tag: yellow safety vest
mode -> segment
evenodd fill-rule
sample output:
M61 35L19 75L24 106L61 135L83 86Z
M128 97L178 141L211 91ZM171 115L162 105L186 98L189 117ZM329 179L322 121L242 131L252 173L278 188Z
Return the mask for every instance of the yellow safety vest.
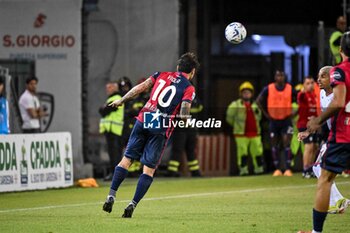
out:
M110 132L117 135L121 136L122 135L123 127L124 121L123 123L124 117L124 105L117 107L119 108L114 111L113 111L109 114L100 120L99 129L100 127L100 133ZM108 104L114 101L115 100L121 99L121 96L117 94L112 96L107 99L106 104Z

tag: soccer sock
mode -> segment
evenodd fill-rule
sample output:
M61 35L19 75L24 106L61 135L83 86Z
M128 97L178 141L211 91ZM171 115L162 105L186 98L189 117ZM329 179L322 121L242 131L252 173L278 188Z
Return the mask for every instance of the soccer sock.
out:
M116 193L116 192L123 181L126 177L128 173L128 170L123 168L124 167L116 166L115 169L113 176L113 177L109 194L110 195L115 197Z
M139 178L139 179L135 193L134 198L133 196L133 201L132 201L135 206L139 203L139 202L144 196L148 190L153 181L153 177L150 176L146 174L142 174Z
M279 169L279 161L278 150L276 146L272 146L272 148L271 149L273 162L276 169Z
M288 146L289 147L285 147L284 154L285 152L286 169L291 169L292 156L290 147Z
M338 200L342 199L344 198L340 192L339 191L335 183L333 183L331 187L330 200L330 206L335 206Z
M313 230L317 232L322 232L325 219L326 219L327 213L328 212L320 212L314 209L313 210Z

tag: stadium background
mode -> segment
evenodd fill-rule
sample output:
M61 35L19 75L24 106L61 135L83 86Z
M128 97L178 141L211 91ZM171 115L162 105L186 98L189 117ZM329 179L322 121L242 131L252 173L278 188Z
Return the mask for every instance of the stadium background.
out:
M272 80L272 73L277 68L285 69L289 80L293 84L299 83L306 74L315 76L319 67L329 63L329 56L327 39L330 33L334 29L336 18L343 13L342 0L326 1L257 1L167 0L130 1L126 0L87 0L85 1L71 1L76 4L54 13L58 15L70 9L83 9L75 12L78 17L74 23L79 26L80 40L75 54L79 59L76 76L65 77L66 83L61 83L49 75L42 77L36 73L36 61L32 59L16 59L9 61L8 57L0 57L0 66L9 66L11 76L16 78L17 83L24 83L24 78L29 75L38 75L40 81L39 90L53 90L56 103L52 124L48 131L67 131L72 132L75 177L79 178L91 173L91 167L84 164L93 162L97 167L102 165L95 158L103 156L103 139L98 133L98 125L99 117L97 109L105 99L104 87L106 80L128 76L135 85L139 79L159 70L174 70L178 56L186 51L196 52L202 65L196 81L197 93L204 105L203 118L214 117L224 121L224 112L229 102L238 97L238 84L249 79L254 85L257 93L265 85ZM225 26L232 21L239 21L247 27L248 37L242 45L234 46L226 42L223 33ZM220 129L201 133L210 139L203 138L213 145L223 133L230 134L229 126L225 125ZM2 24L13 29L22 16L19 12L7 17L2 17ZM39 5L38 11L43 11L50 1L25 1L17 0L12 2L22 9L25 2ZM58 76L64 76L62 69L53 68L48 65L46 74L54 73ZM7 6L10 1L1 0L0 5ZM24 87L19 85L15 91L20 92ZM3 40L1 50L5 49ZM1 32L2 40L5 32ZM61 0L58 2L71 2Z

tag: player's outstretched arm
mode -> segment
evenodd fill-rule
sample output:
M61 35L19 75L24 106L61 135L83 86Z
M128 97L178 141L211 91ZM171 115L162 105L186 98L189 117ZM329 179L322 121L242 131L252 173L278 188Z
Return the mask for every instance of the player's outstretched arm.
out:
M153 82L151 78L148 78L148 79L132 88L132 89L123 96L122 99L116 100L109 104L109 106L115 107L119 107L120 106L131 99L132 99L141 93L147 90L151 87L153 86Z
M187 102L188 101L184 101L181 103L181 107L180 111L179 116L182 120L186 120L191 118L190 113L191 107L191 103Z

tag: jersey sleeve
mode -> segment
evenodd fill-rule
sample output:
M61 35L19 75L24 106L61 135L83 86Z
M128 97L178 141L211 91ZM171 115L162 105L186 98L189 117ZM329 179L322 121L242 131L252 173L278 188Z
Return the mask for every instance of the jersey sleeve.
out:
M342 69L338 67L335 67L331 70L330 75L330 79L331 87L335 87L337 85L346 83L345 82L345 73Z
M305 98L305 93L301 91L301 93L300 91L297 95L297 102L299 105L303 103Z
M194 100L195 96L195 88L193 86L189 86L185 89L184 94L182 100L183 101L185 101L190 103Z
M161 72L155 72L154 74L149 77L152 79L152 80L154 84L159 76L160 76Z
M34 101L30 101L27 97L28 96L22 96L24 97L20 99L20 104L26 109L28 109L35 108L34 103Z

